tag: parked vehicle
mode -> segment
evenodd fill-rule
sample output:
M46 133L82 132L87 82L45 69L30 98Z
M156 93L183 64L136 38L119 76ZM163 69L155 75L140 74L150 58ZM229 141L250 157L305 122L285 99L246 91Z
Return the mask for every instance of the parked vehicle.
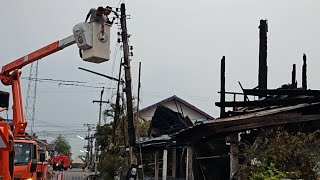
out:
M72 164L68 156L67 156L63 154L59 154L53 157L53 170L56 171L61 171L65 170L72 169Z

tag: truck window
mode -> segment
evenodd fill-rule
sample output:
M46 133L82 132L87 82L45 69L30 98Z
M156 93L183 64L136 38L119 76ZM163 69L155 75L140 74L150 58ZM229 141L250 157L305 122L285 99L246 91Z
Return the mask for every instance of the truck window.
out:
M15 156L14 160L14 164L17 165L24 165L28 164L29 160L32 158L33 154L33 145L29 143L14 143Z

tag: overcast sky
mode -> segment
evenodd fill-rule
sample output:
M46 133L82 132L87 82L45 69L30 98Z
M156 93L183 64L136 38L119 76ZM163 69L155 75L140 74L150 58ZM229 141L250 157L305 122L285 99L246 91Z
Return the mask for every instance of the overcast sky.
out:
M320 77L317 73L320 66L320 36L319 15L320 1L312 0L271 0L267 1L251 0L223 0L218 1L206 0L131 0L126 2L127 14L131 15L128 21L128 30L131 35L130 43L134 48L132 62L134 96L137 92L137 85L138 63L142 62L142 95L141 108L145 107L170 96L176 95L213 116L218 117L219 109L213 104L220 99L218 93L220 86L219 78L220 70L220 60L222 56L226 56L226 81L227 91L240 91L238 80L246 88L252 88L257 86L259 35L259 19L268 19L269 24L268 41L268 88L276 88L291 81L291 74L292 64L297 63L297 75L298 85L301 85L301 77L302 55L306 53L308 60L308 88L320 89ZM89 9L93 7L110 5L116 8L119 4L119 0L102 1L96 0L57 0L53 1L43 0L11 0L2 2L0 8L0 15L3 19L0 28L0 38L2 44L0 50L0 66L52 42L66 37L72 34L72 29L74 25L84 20ZM93 104L91 100L98 100L101 89L67 86L51 83L39 82L36 109L35 132L48 131L55 134L65 131L73 131L72 135L66 136L73 147L73 154L78 155L85 141L77 139L75 133L85 137L83 123L96 123L98 119L98 104ZM62 80L72 80L92 82L86 85L101 86L101 82L106 87L115 88L115 84L106 79L78 70L78 66L86 68L116 77L121 54L120 46L116 42L118 29L115 24L112 28L111 47L112 54L109 62L101 64L94 64L82 61L75 45L39 61L39 78L48 78ZM103 100L114 99L114 90L106 90ZM23 100L27 92L27 81L22 79ZM22 69L22 77L27 77L29 73L29 66ZM10 91L10 88L1 85L0 90ZM12 111L8 111L9 117L13 116ZM52 141L52 137L47 140Z

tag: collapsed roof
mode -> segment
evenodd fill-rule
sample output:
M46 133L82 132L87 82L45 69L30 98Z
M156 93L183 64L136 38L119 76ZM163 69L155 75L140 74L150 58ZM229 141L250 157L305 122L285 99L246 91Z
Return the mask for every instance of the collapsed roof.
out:
M191 121L188 117L184 117L179 113L175 112L172 110L164 106L160 105L158 105L156 110L152 118L151 123L149 129L149 137L158 137L162 135L169 135L178 131L182 129L184 129L193 125Z

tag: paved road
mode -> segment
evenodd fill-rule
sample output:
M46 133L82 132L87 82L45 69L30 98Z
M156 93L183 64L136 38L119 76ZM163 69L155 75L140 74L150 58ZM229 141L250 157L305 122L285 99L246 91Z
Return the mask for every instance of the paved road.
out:
M61 176L62 173L63 175L63 180L85 180L85 178L88 174L88 172L83 172L82 169L72 169L70 170L69 168L69 170L61 172L55 172L55 176L53 180L61 180L57 177L60 176Z

